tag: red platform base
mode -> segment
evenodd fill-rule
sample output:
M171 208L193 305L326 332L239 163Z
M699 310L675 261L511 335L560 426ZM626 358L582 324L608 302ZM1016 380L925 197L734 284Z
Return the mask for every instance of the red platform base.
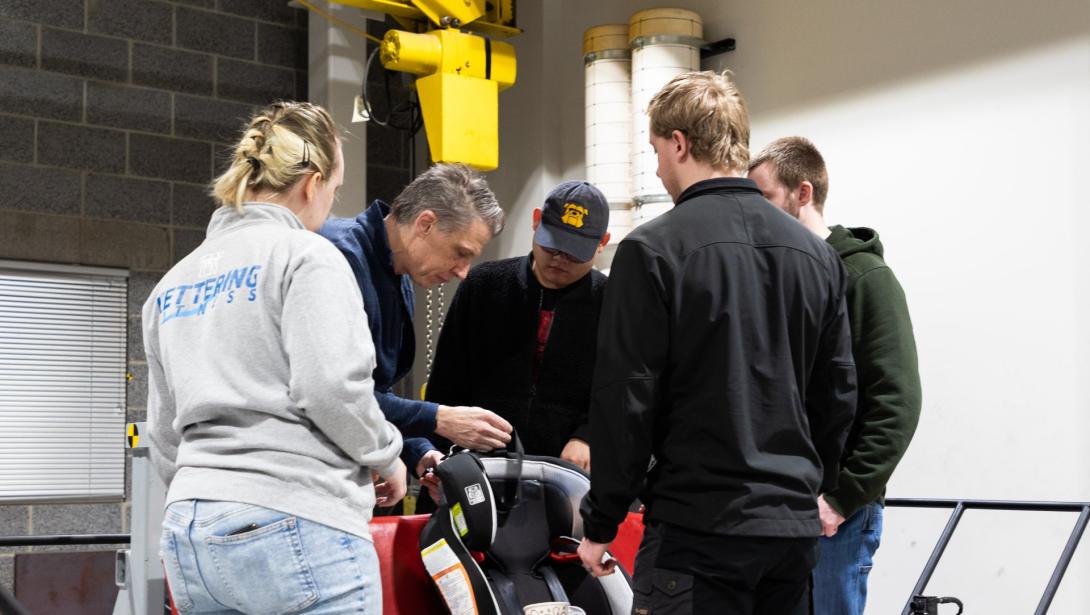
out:
M371 521L370 528L380 565L382 579L384 615L446 615L448 611L439 593L423 565L420 555L419 540L423 528L430 515L378 517ZM635 558L643 532L642 514L630 513L619 528L617 537L610 550L630 574L633 570Z

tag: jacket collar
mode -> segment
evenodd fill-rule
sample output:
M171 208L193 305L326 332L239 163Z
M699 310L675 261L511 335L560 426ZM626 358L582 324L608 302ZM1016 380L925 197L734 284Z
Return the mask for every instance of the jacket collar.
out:
M385 219L391 207L381 200L375 199L372 204L357 216L357 220L373 249L372 253L378 257L383 270L393 278L395 275L390 244L385 224Z
M517 267L516 274L519 287L525 290L529 288L531 278L533 277L532 266L533 257L532 252L526 256L522 257L522 261L519 267Z
M381 200L375 199L370 206L357 216L357 223L367 241L371 247L370 254L374 257L372 270L385 276L389 284L395 287L400 287L401 301L409 322L413 319L415 307L415 295L411 278L407 275L400 275L395 272L388 234L386 230L385 219L390 210L390 206Z
M761 196L761 191L753 181L747 178L733 177L726 177L699 181L688 187L675 202L675 206L679 206L684 202L699 196L710 193L733 192L753 192Z

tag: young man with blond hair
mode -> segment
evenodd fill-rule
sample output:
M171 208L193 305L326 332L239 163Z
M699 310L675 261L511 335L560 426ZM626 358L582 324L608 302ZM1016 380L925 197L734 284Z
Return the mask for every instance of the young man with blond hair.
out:
M819 561L813 572L814 615L862 615L865 606L868 576L883 528L883 497L886 485L908 446L918 423L922 398L915 341L904 292L883 258L883 248L876 231L868 228L827 227L823 214L829 183L824 158L811 142L801 137L785 137L772 142L750 164L750 175L767 199L831 245L839 254L848 272L847 300L852 336L853 353L859 376L858 408L840 464L840 471L833 488L825 490L818 501L823 528Z
M594 460L591 490L582 505L585 538L579 549L584 564L595 576L612 572L602 560L621 520L637 495L646 505L646 528L633 576L635 614L662 612L803 615L809 610L808 587L821 529L816 496L832 487L855 401L855 376L844 297L845 273L834 250L769 203L745 174L748 168L748 117L744 101L727 74L692 72L675 77L651 101L648 112L659 175L676 208L634 230L617 248L603 305L590 413Z

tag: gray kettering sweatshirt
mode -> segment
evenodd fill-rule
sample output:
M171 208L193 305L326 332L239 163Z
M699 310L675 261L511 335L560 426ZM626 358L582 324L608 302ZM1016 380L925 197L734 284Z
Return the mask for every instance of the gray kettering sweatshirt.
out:
M365 318L360 293L345 258L327 240L307 230L290 210L272 204L245 203L243 216L227 206L214 212L205 241L164 276L143 306L143 332L149 372L148 427L152 462L169 486L167 503L191 499L235 501L274 509L367 538L374 502L371 470L387 477L395 470L402 442L398 430L385 419L373 395L374 349Z

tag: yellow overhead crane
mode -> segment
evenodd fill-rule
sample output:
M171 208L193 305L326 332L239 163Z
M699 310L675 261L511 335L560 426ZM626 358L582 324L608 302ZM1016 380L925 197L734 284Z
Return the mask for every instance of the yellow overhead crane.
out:
M498 168L498 93L514 84L516 76L516 61L513 45L493 40L487 36L509 37L522 33L515 25L515 0L330 0L339 4L385 13L393 17L405 30L388 30L381 44L380 57L385 69L417 74L416 86L432 160L436 162L462 162L484 171Z

